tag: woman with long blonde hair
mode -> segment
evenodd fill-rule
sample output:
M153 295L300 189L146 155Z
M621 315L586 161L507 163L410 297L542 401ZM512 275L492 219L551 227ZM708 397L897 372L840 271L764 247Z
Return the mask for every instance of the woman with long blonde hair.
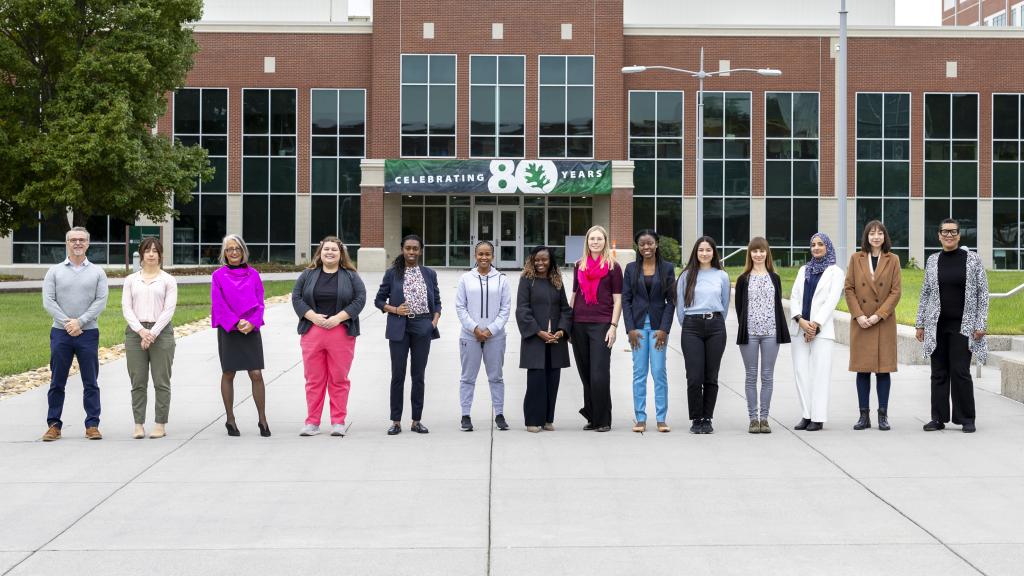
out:
M771 433L768 418L773 389L774 368L780 345L791 341L781 301L782 290L780 277L774 270L770 246L764 237L755 237L750 241L746 254L744 270L737 279L735 289L735 308L737 313L738 329L736 342L739 347L745 370L745 393L747 402L749 422L748 433ZM759 372L761 381L760 395L756 387Z
M572 300L570 304L574 311L572 334L573 353L584 390L584 406L579 412L588 421L583 430L609 431L611 426L610 363L611 350L615 343L618 324L622 308L621 297L623 282L623 274L612 253L606 229L596 225L587 230L585 255L574 266Z
M344 436L347 429L347 405L351 383L348 376L354 356L356 337L360 334L359 315L366 302L366 289L348 256L344 245L338 236L326 236L320 243L311 262L296 281L291 296L293 307L299 319L297 330L300 335L308 413L300 436L312 436L319 433L325 395L330 395L331 436Z

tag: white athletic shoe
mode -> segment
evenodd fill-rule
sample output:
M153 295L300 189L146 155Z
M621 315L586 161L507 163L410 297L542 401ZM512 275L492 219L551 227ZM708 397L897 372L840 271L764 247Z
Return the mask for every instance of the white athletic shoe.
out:
M332 427L331 436L341 437L345 435L346 431L346 424L333 424Z
M320 432L319 426L315 425L307 424L301 429L300 435L305 437L318 435Z

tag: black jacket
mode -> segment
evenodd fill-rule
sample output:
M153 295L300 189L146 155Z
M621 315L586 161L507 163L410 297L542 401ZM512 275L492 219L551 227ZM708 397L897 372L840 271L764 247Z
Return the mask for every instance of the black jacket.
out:
M746 276L742 276L736 281L734 301L738 324L737 339L736 344L741 345L747 344L749 339L747 322L748 316L748 280ZM781 301L781 281L779 275L773 272L769 272L775 291L774 306L775 310L776 338L779 344L791 343L790 334Z
M359 315L365 306L366 298L365 286L356 272L341 268L339 272L337 285L338 289L337 302L338 309L347 312L350 318L342 323L350 336L354 337L360 335ZM304 317L305 313L315 307L313 292L322 269L318 267L304 270L296 281L291 294L293 308L300 319L297 330L299 334L305 334L313 324Z
M642 262L632 262L627 265L623 277L622 300L622 311L626 332L642 329L644 325L644 317L649 314L653 330L659 330L669 333L673 323L675 308L675 287L674 264L662 260L654 275L650 294L648 294L642 275Z
M531 279L521 276L518 289L515 315L521 338L520 368L531 369L545 369L545 348L551 348L551 368L564 368L570 366L568 339L571 330L573 310L568 303L564 286L558 290L545 278ZM552 333L562 330L565 336L556 344L546 344L537 336L537 332L549 329Z
M389 267L385 273L374 302L375 307L384 312L384 305L399 306L405 302L404 291L404 277L400 278L393 267ZM430 315L441 313L441 300L436 272L425 266L419 265L427 290L427 300ZM407 318L396 314L387 314L385 337L389 340L400 340L405 336ZM441 338L438 330L434 327L432 339Z

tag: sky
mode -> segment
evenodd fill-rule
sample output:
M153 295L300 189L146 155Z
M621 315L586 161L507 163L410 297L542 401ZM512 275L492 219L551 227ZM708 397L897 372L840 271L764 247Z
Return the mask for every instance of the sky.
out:
M895 19L897 25L906 26L938 26L941 22L941 0L895 0ZM356 15L370 15L372 11L372 0L349 0L349 13ZM850 9L856 4L857 0L848 0L847 5Z

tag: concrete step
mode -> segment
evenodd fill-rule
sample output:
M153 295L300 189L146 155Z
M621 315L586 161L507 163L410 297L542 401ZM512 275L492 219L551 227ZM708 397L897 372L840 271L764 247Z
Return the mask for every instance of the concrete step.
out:
M1002 395L1020 402L1024 402L1024 352L1010 351L990 352L990 363L997 359L1000 372L1001 388Z

